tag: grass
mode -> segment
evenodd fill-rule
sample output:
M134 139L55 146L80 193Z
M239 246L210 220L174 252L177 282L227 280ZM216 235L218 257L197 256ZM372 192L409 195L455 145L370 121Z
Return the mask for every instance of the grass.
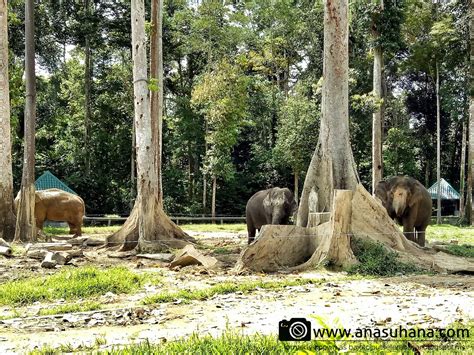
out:
M448 242L453 239L458 240L459 244L469 244L474 245L474 227L462 227L443 224L445 225L429 225L426 232L427 238L430 242L435 240Z
M154 295L145 298L142 303L146 305L161 303L174 302L180 300L187 302L194 300L206 300L216 295L234 293L239 291L245 293L259 289L275 290L290 286L295 286L320 283L321 281L309 279L297 279L293 280L273 281L248 281L243 283L227 282L223 282L211 287L197 290L183 290L171 292L164 292Z
M38 315L42 316L62 314L80 312L84 312L97 310L101 309L102 305L98 302L94 301L87 301L81 303L71 304L67 304L46 308L40 310Z
M122 226L92 226L90 227L82 227L82 234L88 235L95 234L110 234L115 232L119 230ZM69 233L69 228L65 227L59 227L45 226L43 231L47 234L56 235L64 235Z
M451 254L460 256L474 258L474 245L469 245L465 244L461 245L450 244L444 246L444 249Z
M347 338L331 338L327 339L297 342L282 342L274 335L263 335L259 334L245 335L237 331L227 330L215 338L209 335L200 335L196 333L187 338L154 344L147 341L140 343L94 352L100 354L118 355L127 354L294 354L301 355L306 354L311 355L319 353L340 353L338 352L381 354L393 353L397 354L420 353L428 352L432 354L461 354L474 353L474 344L471 340L474 333L474 322L466 325L456 324L449 325L451 329L468 329L471 337L462 341L458 339L442 339L438 337L431 339L424 338L398 339L394 341L372 340L362 339L358 341L351 341ZM63 351L73 352L72 346L64 345L58 349L54 349L46 347L29 353L34 355L47 354L58 354ZM104 341L96 342L95 349L104 344ZM95 350L91 346L88 351Z
M108 292L118 293L130 293L136 291L146 282L159 282L157 275L143 274L137 274L124 267L114 267L104 270L94 267L83 267L75 269L63 269L57 273L49 276L41 277L30 277L23 279L14 281L10 281L0 285L0 305L24 305L31 304L37 301L51 301L57 299L63 299L68 300L73 299L84 298L102 295Z
M234 232L238 233L246 231L246 224L184 224L179 226L185 230L189 230L197 232Z
M360 262L359 264L353 266L348 269L349 274L375 275L380 276L391 276L399 274L418 273L423 271L414 265L405 263L399 260L399 256L396 252L387 250L382 244L372 242L358 238L354 238L351 244L354 254Z

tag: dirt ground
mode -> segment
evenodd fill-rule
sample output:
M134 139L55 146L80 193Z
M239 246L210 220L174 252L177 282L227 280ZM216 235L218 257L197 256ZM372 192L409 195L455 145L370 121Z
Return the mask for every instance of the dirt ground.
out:
M245 333L278 334L278 321L285 319L316 316L322 318L329 325L354 329L366 327L445 327L454 321L466 321L474 319L474 277L466 275L420 275L383 278L353 278L344 273L333 273L322 271L293 274L282 273L274 274L233 275L232 268L241 250L246 245L246 236L241 234L216 232L212 233L191 233L199 240L202 247L219 260L220 266L217 271L207 272L201 267L192 266L170 271L165 262L140 258L119 259L107 257L104 251L91 249L86 252L86 257L74 260L74 265L125 265L138 272L160 272L163 279L163 286L146 285L138 294L126 295L107 294L98 299L104 306L103 310L53 316L37 316L40 309L64 303L64 300L46 304L38 303L15 310L24 316L0 321L0 354L20 353L47 345L54 347L67 345L70 350L79 350L87 346L98 345L103 348L146 340L153 342L167 341L194 333L218 335L227 329L237 329ZM192 301L186 304L180 301L149 306L140 305L140 301L145 297L164 290L193 289L209 287L223 281L239 283L252 280L282 280L297 278L309 278L319 283L287 287L280 290L267 290L259 289L246 294L240 292L215 296L205 301ZM37 260L16 257L11 259L0 259L0 282L30 275L50 274L56 271L42 269ZM13 311L10 307L0 307L0 315L8 315Z

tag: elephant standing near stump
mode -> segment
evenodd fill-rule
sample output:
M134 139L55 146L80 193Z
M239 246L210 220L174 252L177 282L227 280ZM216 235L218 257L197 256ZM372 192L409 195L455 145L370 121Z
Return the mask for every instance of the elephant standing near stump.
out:
M417 180L411 177L405 176L395 176L384 181L380 181L377 185L374 192L375 197L379 198L391 218L395 220L403 227L403 231L406 238L415 242L423 247L425 244L425 231L430 221L432 210L432 202L430 194L424 186Z
M74 234L74 236L81 236L82 232L81 229L83 222L83 218L85 214L85 204L81 197L59 189L51 188L53 189L37 190L35 193L35 216L37 232L42 232L44 222L47 220L52 221L63 221L68 223L70 229L69 234ZM20 196L20 192L15 199L15 211L17 211Z
M287 188L281 188L276 187L265 190L259 191L252 196L248 201L246 207L246 220L248 232L248 245L254 241L257 229L260 230L263 225L270 224L279 225L288 224L290 216L292 216L297 210L297 205L293 193Z

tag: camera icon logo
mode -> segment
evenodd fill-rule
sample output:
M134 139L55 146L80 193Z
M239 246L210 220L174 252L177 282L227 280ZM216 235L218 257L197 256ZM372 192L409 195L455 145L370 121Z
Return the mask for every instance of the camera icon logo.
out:
M303 318L291 318L289 321L283 320L279 322L279 341L311 341L311 322Z

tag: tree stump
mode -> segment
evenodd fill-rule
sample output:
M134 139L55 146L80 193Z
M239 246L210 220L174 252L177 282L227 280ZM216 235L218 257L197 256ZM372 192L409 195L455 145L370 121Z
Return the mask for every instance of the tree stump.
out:
M320 265L330 265L338 267L347 267L358 262L354 255L350 246L350 238L355 237L381 243L388 249L398 253L401 261L412 263L421 268L441 272L474 272L474 261L441 252L428 248L423 248L406 238L395 223L388 215L384 207L369 194L360 183L354 191L346 190L335 190L330 221L311 228L269 225L263 227L258 239L243 250L234 270L239 273L245 270L272 272L284 269L298 271L314 268Z

